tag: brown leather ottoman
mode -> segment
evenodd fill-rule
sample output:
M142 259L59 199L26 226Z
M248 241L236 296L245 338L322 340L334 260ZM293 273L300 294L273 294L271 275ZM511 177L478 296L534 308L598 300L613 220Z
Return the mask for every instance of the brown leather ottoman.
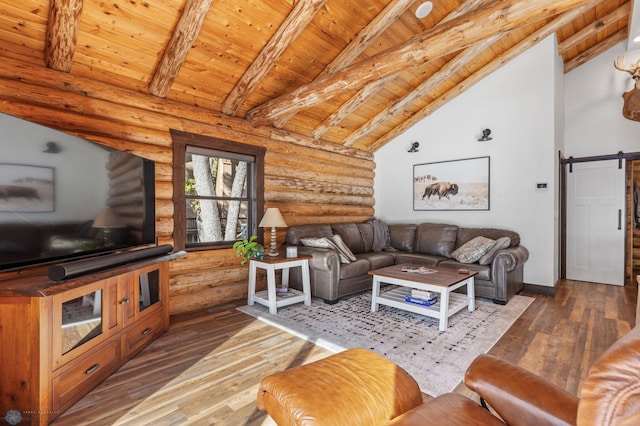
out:
M394 418L422 404L422 394L415 380L404 370L388 359L365 349L350 349L321 360L271 375L263 379L259 387L257 402L258 408L265 410L280 425L335 425L366 426L386 424Z

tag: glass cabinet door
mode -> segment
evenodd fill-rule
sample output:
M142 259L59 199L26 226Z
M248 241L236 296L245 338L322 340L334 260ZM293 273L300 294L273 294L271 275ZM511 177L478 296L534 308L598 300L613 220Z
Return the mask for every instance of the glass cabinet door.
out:
M160 271L156 269L141 273L138 277L139 295L139 308L140 312L160 302Z
M63 302L61 315L62 323L61 343L62 351L62 355L78 347L84 343L102 334L102 290L97 290L73 299Z
M90 285L73 289L54 296L53 302L52 338L54 361L54 365L58 366L82 353L85 348L93 347L106 339L108 332L106 320L108 316L105 311L108 306L105 299L109 298L105 291L104 282L97 282Z

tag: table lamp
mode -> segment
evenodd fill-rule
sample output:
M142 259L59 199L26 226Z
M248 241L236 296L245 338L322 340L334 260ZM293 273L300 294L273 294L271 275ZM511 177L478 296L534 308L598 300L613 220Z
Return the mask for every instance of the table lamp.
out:
M106 208L101 209L94 221L92 225L93 228L103 228L103 241L105 248L111 244L111 228L122 228L126 227L126 226L112 209L108 207L104 207Z
M279 254L276 248L276 227L287 227L287 225L283 218L282 214L278 208L268 208L265 213L261 221L258 226L265 228L271 227L271 239L270 250L268 254L270 256L275 257Z

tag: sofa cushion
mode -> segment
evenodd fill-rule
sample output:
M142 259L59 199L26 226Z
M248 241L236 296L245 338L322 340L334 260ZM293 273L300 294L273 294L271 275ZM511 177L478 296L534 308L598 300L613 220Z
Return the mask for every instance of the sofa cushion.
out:
M415 238L417 225L413 224L398 224L396 225L388 225L391 247L401 251L413 252L415 248Z
M385 267L394 265L395 261L394 257L391 253L385 252L370 252L357 255L358 259L365 259L369 261L370 265L370 270L373 270Z
M335 245L340 253L341 254L345 256L349 261L355 261L356 257L346 245L342 239L339 234L334 234L331 238L332 241ZM346 263L348 262L343 262Z
M308 238L303 238L300 240L303 245L307 247L321 248L328 249L333 249L338 253L341 263L350 263L351 261L347 255L341 251L331 239L326 237L312 237Z
M497 240L502 237L507 237L511 239L510 247L520 245L520 238L517 232L502 229L490 228L466 228L462 227L458 229L456 247L457 248L461 246L465 243L478 236L483 236L495 240Z
M362 236L358 227L355 223L343 223L341 224L336 224L330 225L334 232L335 233L339 234L344 242L350 249L354 254L363 253L365 252L365 245Z
M446 260L448 258L441 256L412 253L396 253L396 264L407 263L429 266L436 266L442 261Z
M451 257L462 263L472 263L476 262L496 244L496 241L482 236L478 236L461 246L452 253Z
M480 265L476 263L468 264L464 264L452 259L448 259L441 262L436 266L440 267L452 269L465 269L479 273L475 276L476 280L491 281L491 265Z
M360 232L361 236L364 246L364 251L365 253L373 251L374 231L372 223L358 223L357 226Z
M454 225L444 224L423 223L418 225L416 233L416 243L415 252L420 253L436 255L446 257L451 257L451 254L454 250L457 238L458 227Z
M491 263L496 253L500 250L509 247L511 240L509 237L502 237L497 239L495 245L478 260L479 265L487 265Z
M359 259L354 262L347 264L342 264L340 268L340 280L364 275L366 276L370 269L370 262L366 259Z
M331 237L334 233L331 228L331 225L325 224L308 224L304 225L298 225L288 228L287 231L286 243L292 245L302 245L300 238L317 237Z

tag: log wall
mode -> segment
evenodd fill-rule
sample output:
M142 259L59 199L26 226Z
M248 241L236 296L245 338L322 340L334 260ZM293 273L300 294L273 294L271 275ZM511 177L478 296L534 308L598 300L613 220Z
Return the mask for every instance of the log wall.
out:
M159 244L173 243L172 163L171 128L184 131L265 147L265 207L279 207L289 225L326 222L330 223L363 221L374 214L373 182L374 174L373 155L331 143L325 143L273 128L252 126L242 119L233 118L186 104L153 97L143 92L123 90L109 83L108 76L98 76L96 80L76 77L30 64L18 58L4 58L0 63L0 112L15 116L156 161L156 227ZM170 278L170 312L174 314L225 304L232 300L246 297L248 267L239 265L239 260L231 249L192 252L171 264ZM286 230L278 230L278 243L284 242Z

